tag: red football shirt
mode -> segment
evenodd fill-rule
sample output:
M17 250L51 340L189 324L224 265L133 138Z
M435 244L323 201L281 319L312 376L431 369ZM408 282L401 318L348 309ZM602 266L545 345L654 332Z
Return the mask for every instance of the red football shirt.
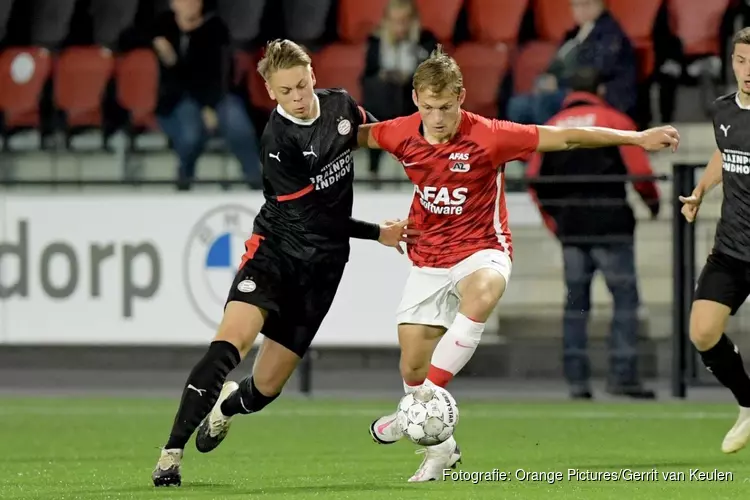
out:
M482 249L499 249L512 257L512 241L508 221L504 191L504 167L506 162L523 158L535 151L538 145L538 127L489 119L462 110L458 132L449 143L430 145L421 134L421 119L418 113L408 116L378 123L373 126L372 133L379 146L393 155L402 163L408 176L416 187L409 217L414 220L414 227L423 231L418 243L408 247L408 254L414 265L421 267L448 268Z

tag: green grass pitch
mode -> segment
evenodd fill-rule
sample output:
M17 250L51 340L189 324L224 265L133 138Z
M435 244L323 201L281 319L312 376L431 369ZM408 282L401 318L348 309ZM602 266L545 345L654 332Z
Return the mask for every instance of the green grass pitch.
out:
M710 499L747 498L750 494L750 449L726 457L720 450L721 440L736 418L735 406L698 404L506 403L460 402L460 420L456 436L463 452L462 480L447 479L427 484L406 483L423 458L413 452L418 448L407 441L384 447L370 441L367 429L372 419L396 407L396 401L379 402L282 399L260 414L237 417L225 442L211 454L199 454L190 441L183 464L183 487L154 489L149 477L170 427L177 401L150 399L0 398L0 444L0 496L3 500L164 499L303 499L314 498L337 499L551 499ZM485 475L482 481L471 482L472 473ZM627 476L629 470L651 474ZM579 470L577 477L569 477L569 469ZM700 474L714 473L714 481Z

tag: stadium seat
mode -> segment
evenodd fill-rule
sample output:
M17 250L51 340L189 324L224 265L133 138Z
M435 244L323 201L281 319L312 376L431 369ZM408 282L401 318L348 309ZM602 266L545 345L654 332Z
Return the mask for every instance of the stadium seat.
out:
M116 69L116 94L118 103L128 112L131 126L136 129L156 129L154 111L156 107L158 88L158 64L154 53L148 49L139 49L127 53L118 59Z
M654 69L655 61L654 46L652 37L655 21L663 0L609 0L608 7L611 13L628 36L636 52L638 63L638 76L640 81L644 80L651 76Z
M261 56L260 52L247 54L247 58L241 64L245 66L246 70L248 90L251 104L260 110L268 112L274 108L276 104L268 95L263 78L257 71L257 65Z
M459 13L463 4L463 0L416 0L416 3L422 25L424 29L430 31L442 44L448 44L452 42L454 34L455 27Z
M371 33L376 30L381 20L388 2L388 0L339 0L338 5L338 34L341 41L351 43L359 43L364 42Z
M667 0L670 27L682 43L684 54L688 56L719 55L721 48L720 31L723 18L729 6L729 0Z
M533 9L536 30L541 40L559 43L563 38L566 32L574 28L575 24L569 2L565 0L534 0Z
M514 93L528 93L532 91L535 79L547 69L557 50L557 44L548 42L538 41L533 41L523 46L515 61L513 70L514 88Z
M110 51L96 47L72 47L63 51L55 65L54 78L54 100L56 108L65 113L67 127L99 127L102 123L102 102L106 88L114 73L114 58Z
M4 50L0 55L0 110L3 114L6 131L17 128L36 127L40 126L39 102L45 84L48 80L51 72L51 56L47 50L33 47L15 47Z
M464 107L469 111L491 118L496 118L498 114L498 100L501 84L508 67L509 54L507 48L504 44L482 44L474 42L467 42L457 47L453 56L461 68L464 76L464 85L467 93Z
M362 44L344 44L334 43L316 53L312 54L312 62L317 81L318 88L339 87L346 89L356 101L361 101L361 86L360 79L364 70L366 46Z
M469 19L469 29L473 40L484 43L496 43L500 42L515 46L517 42L522 19L528 7L528 0L507 0L500 2L493 0L467 0Z

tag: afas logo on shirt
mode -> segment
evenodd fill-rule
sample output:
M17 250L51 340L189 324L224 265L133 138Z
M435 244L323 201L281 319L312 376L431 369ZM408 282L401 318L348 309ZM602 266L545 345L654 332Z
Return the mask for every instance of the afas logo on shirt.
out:
M468 188L462 187L451 189L447 187L426 186L420 187L415 185L415 191L420 197L420 202L422 206L430 212L443 215L449 215L453 214L458 215L462 214L463 210L463 204L467 201Z
M456 160L465 161L469 160L470 156L469 153L451 153L449 157L449 160Z

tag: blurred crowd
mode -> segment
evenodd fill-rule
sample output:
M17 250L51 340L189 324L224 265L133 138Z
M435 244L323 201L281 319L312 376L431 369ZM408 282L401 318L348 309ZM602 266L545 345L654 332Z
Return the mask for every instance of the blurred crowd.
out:
M632 118L639 127L673 120L676 89L681 85L698 85L706 90L707 102L720 92L726 42L736 20L745 14L747 3L731 0L457 0L251 0L7 0L0 3L0 64L11 69L0 80L0 107L5 137L30 126L46 132L63 127L70 135L84 128L101 127L105 136L125 127L134 134L152 128L165 132L177 154L185 189L208 139L219 135L241 164L251 187L259 187L256 140L273 105L253 67L266 40L286 36L304 45L313 55L319 86L343 86L380 120L414 112L409 83L414 69L441 42L463 67L468 91L466 108L481 114L526 123L543 124L561 109L570 89L568 79L581 67L597 69L603 83L605 103ZM23 47L33 47L37 73L46 81L36 97L36 116L18 112L19 99L8 87L24 83L28 71ZM101 108L83 113L77 96L62 98L69 86L96 99ZM153 77L134 56L145 50L159 63ZM658 117L651 116L651 87L655 82L660 92ZM370 157L370 171L377 176L381 158L377 151ZM96 64L111 69L99 71L102 84L92 88ZM44 72L44 50L59 61ZM80 54L81 48L97 48L96 56L88 60ZM63 81L64 69L69 67L67 88Z

